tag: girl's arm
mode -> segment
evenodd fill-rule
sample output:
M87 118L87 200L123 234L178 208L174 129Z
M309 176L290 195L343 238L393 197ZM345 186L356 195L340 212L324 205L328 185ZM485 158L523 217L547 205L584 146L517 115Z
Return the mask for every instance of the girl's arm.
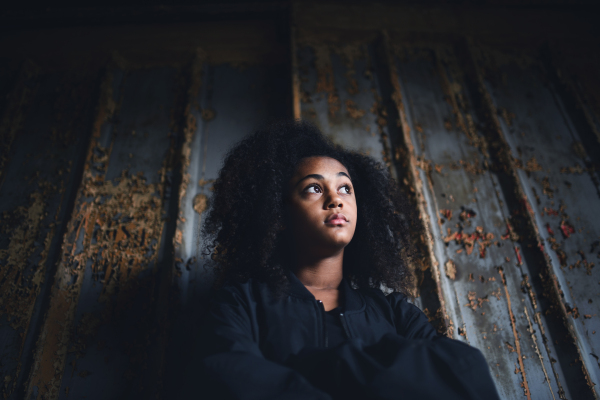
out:
M305 399L331 400L330 396L315 387L299 373L290 368L265 359L253 337L253 332L244 297L232 290L222 290L212 302L204 321L203 332L200 338L195 359L188 372L189 379L196 381L197 394L202 393L202 398L215 399Z
M486 361L479 350L466 344L438 334L428 321L427 317L415 306L406 301L406 296L398 293L392 293L386 298L393 310L397 334L387 334L375 344L367 346L360 340L353 339L337 347L330 349L307 349L289 360L289 365L303 374L317 387L331 394L334 399L353 398L398 399L408 400L415 399L429 399L460 400L479 399L494 400L499 398Z

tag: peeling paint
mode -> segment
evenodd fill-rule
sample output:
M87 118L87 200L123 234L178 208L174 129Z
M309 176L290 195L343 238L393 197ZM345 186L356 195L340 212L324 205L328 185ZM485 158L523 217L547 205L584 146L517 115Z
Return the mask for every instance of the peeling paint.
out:
M512 308L510 294L509 294L503 269L498 267L498 272L502 280L502 283L504 286L505 295L511 323L516 351L520 368L519 371L522 376L523 389L524 393L528 400L531 400L531 395L528 384L526 376L525 369L523 362L523 356L521 350L520 339L516 327L516 323Z
M186 107L184 112L185 126L183 132L183 138L181 164L181 170L182 180L179 195L180 202L185 198L190 179L190 175L188 171L192 149L191 147L197 128L198 121L191 111L194 107L200 110L200 105L195 103L201 88L201 81L202 69L207 57L206 53L202 49L197 49L195 59L192 64L191 73L192 78L191 83L188 89ZM182 219L182 211L184 204L180 203L180 213L179 218Z
M30 398L36 386L38 393L38 399L45 398L57 398L64 369L64 362L70 342L70 327L73 321L83 277L83 269L87 261L86 253L80 252L76 255L77 241L85 237L87 232L87 245L91 242L91 235L95 222L95 216L87 203L82 204L84 195L79 193L76 203L83 208L76 212L76 216L71 219L67 228L67 234L62 246L62 256L57 270L55 279L57 283L52 290L52 301L49 309L45 317L45 322L38 340L34 363L31 373L26 397ZM115 108L111 85L113 76L107 76L104 81L98 115L94 129L91 148L88 153L84 178L90 186L95 184L96 177L90 170L93 166L93 161L99 161L94 155L94 149L100 134L102 124L113 115Z
M70 181L78 173L71 168L85 142L77 136L78 131L89 123L87 117L92 104L89 99L93 86L93 77L85 73L31 75L32 82L37 82L29 95L32 104L23 116L22 134L15 138L12 151L15 157L3 180L2 191L3 205L18 204L15 208L5 208L1 215L0 238L2 242L0 254L0 315L11 322L3 327L2 335L6 341L6 345L2 350L2 372L11 378L9 387L2 384L4 398L14 398L20 391L29 369L30 356L40 322L38 318L52 280L46 279L54 272L56 257L56 247L59 241L56 234L62 231L66 223L64 211L68 206L72 190ZM32 148L37 150L36 154L23 156L24 151ZM51 103L45 97L50 93L54 96ZM64 114L74 114L74 118L63 118ZM56 92L57 83L62 88Z
M508 359L483 340L490 340L488 325L492 319L509 321L509 312L500 312L494 302L487 308L491 295L499 300L503 292L490 284L491 291L481 292L481 285L496 281L476 272L492 267L492 260L505 259L507 263L516 258L516 266L505 267L507 284L514 302L518 299L529 306L528 300L536 307L539 293L527 292L527 286L518 291L523 276L531 266L526 259L530 246L528 231L523 229L523 222L535 214L532 206L525 196L518 194L518 186L498 185L497 172L514 171L510 164L502 164L497 162L498 144L493 135L487 135L488 126L481 119L483 113L474 111L480 104L469 105L473 91L459 79L472 79L476 74L461 71L452 60L452 56L439 49L423 56L410 53L411 44L403 45L408 48L406 56L398 61L398 69L406 95L404 103L407 108L406 113L414 127L414 137L420 151L415 163L425 172L430 193L432 214L439 226L434 243L444 242L445 246L439 246L444 261L460 262L464 275L454 280L445 275L442 281L447 296L456 297L456 305L471 307L473 313L450 307L454 325L465 326L458 334L469 332L470 343L480 348L487 357L498 360L497 384L513 396L520 392L514 388L514 380L502 374ZM479 136L477 143L470 139L460 128L456 115L473 112L473 120ZM549 389L537 385L538 379L545 377L541 368L535 366L527 370L528 384L535 380L536 385L528 387L539 395ZM522 338L521 346L522 356L529 358L536 356L529 344L525 345ZM474 254L490 260L476 264L468 261L476 249L480 250ZM508 189L509 198L516 197L517 202L505 211L505 194ZM530 158L529 169L537 169L541 162ZM479 246L478 241L484 242L487 233L493 234L484 246ZM522 320L515 323L518 331L523 330ZM551 386L555 392L560 383L553 380ZM472 333L480 326L483 336ZM550 362L545 358L545 369L551 369ZM543 243L533 243L543 252ZM546 351L554 351L554 346L546 345ZM462 204L462 208L457 211L455 203ZM495 191L497 197L488 196ZM456 96L455 102L448 96ZM503 243L509 240L516 243Z
M571 286L562 271L567 267L571 256L568 251L574 238L579 232L565 214L564 193L573 187L571 182L564 182L565 187L559 187L553 180L557 173L571 173L569 169L557 168L553 164L541 158L535 162L540 165L543 170L537 172L534 164L530 163L526 176L517 173L513 175L520 198L527 199L526 193L533 181L546 197L541 199L533 189L531 191L536 199L536 204L527 203L523 213L524 230L528 231L526 240L530 242L531 246L539 249L542 272L540 276L548 285L544 296L552 301L552 310L556 310L562 318L579 354L583 376L587 381L591 390L597 392L592 382L590 373L594 374L586 349L591 345L582 335L580 324L576 319L578 311L574 301L574 294ZM520 107L516 115L505 108L494 105L494 101L486 90L483 77L479 76L479 86L484 94L484 102L489 109L500 139L504 160L508 160L507 165L511 165L509 152L518 153L522 159L521 153L527 151L531 154L523 145L522 138L526 137L524 132L516 133L516 129L527 129L527 124L522 120L528 116L523 115L523 111ZM497 63L485 61L480 53L478 62L484 65L487 74L486 79L490 82L497 78L500 70L507 71L516 66L519 74L524 78L531 70L530 65L535 64L531 58L528 63L521 64L512 57L505 57L503 63L511 68L500 69ZM574 138L570 149L563 144L558 144L565 140L561 135L544 137L544 144L555 143L555 151L559 152L567 149L580 159L586 155L576 138L577 133L573 131ZM544 112L555 113L560 116L552 123L553 129L573 129L566 114L559 114L555 111L564 112L561 106L561 100L556 99L554 103L546 103ZM525 95L532 104L543 104L536 100L529 87L542 87L534 80L539 78L539 70L535 70L534 74L530 76L529 80L521 82L523 89L530 91ZM545 250L543 237L547 231L548 236L546 240L555 254L554 260ZM558 227L553 220L542 221L545 216L551 217L560 216L562 221ZM500 121L494 118L497 114L501 114L506 126L502 127ZM561 231L563 242L555 234L557 227ZM538 207L544 210L537 215L532 207ZM511 135L516 138L509 146L507 139ZM544 88L535 90L546 90L552 97L552 89ZM522 97L515 96L511 103L517 100L522 101ZM560 205L559 210L554 210L557 200ZM537 137L531 139L539 140L540 133L536 132ZM534 85L528 86L533 77ZM527 140L527 143L535 143L535 140ZM505 86L498 86L501 92ZM564 292L566 286L568 290L568 295ZM549 146L542 146L547 151ZM563 157L570 158L566 153ZM594 177L591 182L596 182ZM523 96L523 92L518 95ZM545 225L544 229L540 228Z
M446 275L450 279L454 280L456 277L457 272L456 265L453 260L448 260L445 265L445 269Z
M201 215L206 209L208 200L207 196L204 194L199 194L194 197L193 207L196 212Z
M33 286L24 285L22 281L28 279L23 276L29 259L36 249L34 242L38 236L46 211L46 205L42 193L35 192L30 195L31 203L27 206L18 207L11 215L5 215L2 222L3 234L10 235L8 248L0 251L0 261L2 265L0 272L0 307L2 307L3 314L7 316L13 329L26 329L29 323L28 319L31 315L32 300L39 292L45 269L45 259L47 250L38 264L39 268L34 271L33 277L28 278ZM9 220L23 221L15 227L10 224Z
M330 50L327 45L314 45L315 57L315 66L317 73L317 81L315 91L315 93L325 93L329 110L329 114L331 118L335 117L341 106L339 96L337 93L334 80L333 68L331 63Z
M405 149L403 149L405 164L409 173L407 177L409 187L413 188L416 198L416 203L419 217L422 222L425 236L422 241L423 246L427 252L427 262L432 270L432 275L435 282L440 304L440 312L443 317L444 326L449 336L453 336L453 328L451 328L451 321L448 317L446 306L441 286L440 277L439 262L436 257L433 246L433 237L430 226L431 222L427 212L427 205L423 193L423 183L417 170L418 162L415 151L415 145L410 134L411 130L408 121L398 73L394 66L395 64L389 34L384 31L383 36L385 56L385 60L389 66L390 75L390 79L392 86L392 92L391 97L399 114L398 126L401 128L402 140Z
M76 358L83 357L89 339L95 335L99 327L113 320L115 309L124 312L144 283L140 278L140 273L156 262L164 223L162 219L166 169L165 165L158 173L160 178L158 183L147 183L143 173L131 174L125 169L118 178L106 180L115 138L105 148L100 141L103 128L112 118L118 107L112 90L113 78L109 72L103 82L100 102L85 166L73 213L62 246L62 255L56 274L50 305L38 343L30 378L27 397L37 388L38 398L57 398L65 370L65 361L68 353L75 354ZM87 268L91 269L91 278L103 286L97 301L105 306L104 311L99 314L84 313L78 325L74 327L76 310Z
M552 398L555 399L554 393L550 384L550 380L546 371L543 360L543 356L539 349L536 336L535 337L534 328L526 306L524 309L524 313L527 319L529 326L528 330L531 336L534 345L535 351L538 356L540 363L542 369L548 385L550 393L552 393Z

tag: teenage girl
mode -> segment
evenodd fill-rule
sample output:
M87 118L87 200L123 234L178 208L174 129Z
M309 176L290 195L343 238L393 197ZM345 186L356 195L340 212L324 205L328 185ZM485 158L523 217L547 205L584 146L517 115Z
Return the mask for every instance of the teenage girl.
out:
M418 308L407 301L408 289L412 284L406 261L412 254L411 238L420 233L409 225L402 194L384 166L367 156L346 150L331 143L311 124L294 122L275 124L248 137L229 152L215 184L209 212L203 227L206 253L213 261L217 277L215 293L204 321L202 336L198 338L199 354L190 370L199 380L195 390L201 398L243 399L499 399L488 366L480 351L463 343L438 334Z

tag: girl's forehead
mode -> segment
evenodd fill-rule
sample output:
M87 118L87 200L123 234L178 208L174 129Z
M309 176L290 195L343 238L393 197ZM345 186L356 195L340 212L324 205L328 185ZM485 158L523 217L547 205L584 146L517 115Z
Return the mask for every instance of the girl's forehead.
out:
M294 174L294 176L305 174L324 173L332 173L337 174L339 171L348 174L347 168L340 162L334 158L323 156L310 156L312 157L303 158L298 165Z

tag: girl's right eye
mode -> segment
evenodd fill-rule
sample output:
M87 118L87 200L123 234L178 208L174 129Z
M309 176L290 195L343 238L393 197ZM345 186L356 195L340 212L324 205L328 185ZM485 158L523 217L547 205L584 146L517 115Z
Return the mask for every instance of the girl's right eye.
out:
M313 184L304 189L304 192L307 193L315 194L317 193L321 193L321 189L318 185L314 184Z

